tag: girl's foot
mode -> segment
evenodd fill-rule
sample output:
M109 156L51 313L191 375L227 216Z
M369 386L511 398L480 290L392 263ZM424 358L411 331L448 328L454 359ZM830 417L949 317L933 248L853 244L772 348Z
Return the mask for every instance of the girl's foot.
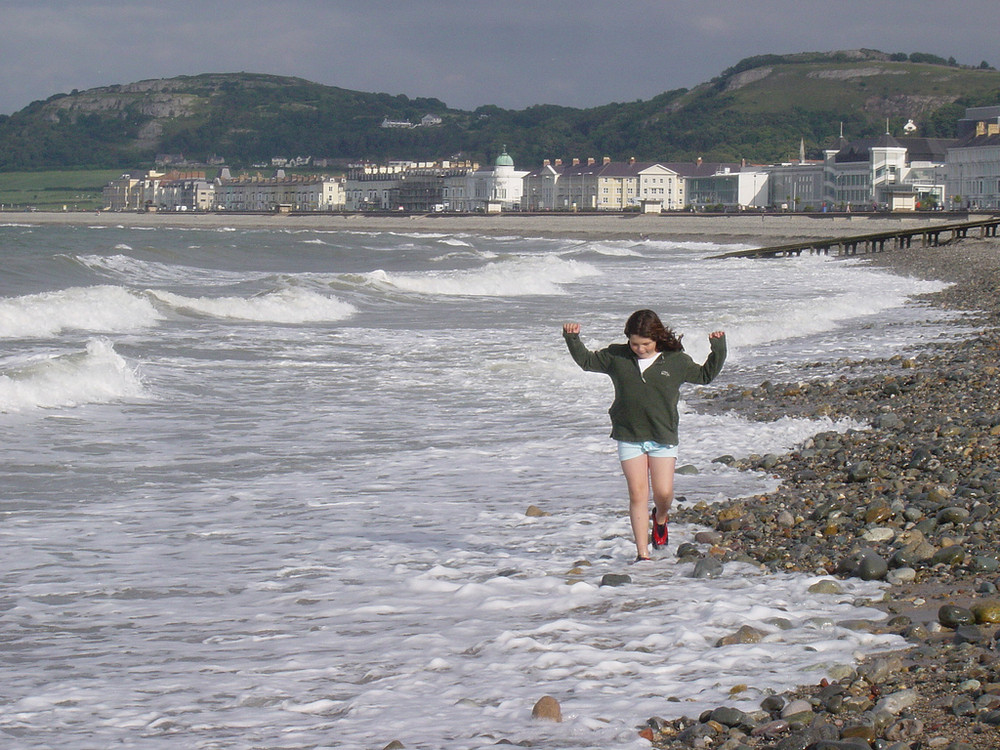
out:
M652 543L655 550L667 546L669 537L667 526L669 518L665 518L662 524L658 523L656 519L656 511L654 507L651 515L652 525Z
M651 561L651 557L647 555L643 555L639 554L633 562L636 563L647 561Z

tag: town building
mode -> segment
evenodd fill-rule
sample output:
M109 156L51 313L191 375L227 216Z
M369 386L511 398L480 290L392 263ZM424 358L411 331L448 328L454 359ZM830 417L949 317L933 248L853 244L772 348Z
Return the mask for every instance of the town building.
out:
M343 210L345 203L344 184L341 179L324 176L296 175L287 176L281 169L272 177L242 175L232 179L226 169L214 183L215 209L225 211L254 212L285 211L308 212Z
M451 180L457 178L463 194L465 189L465 178L468 173L478 169L478 165L467 161L442 160L435 162L395 161L385 165L365 164L350 170L345 183L345 206L347 211L374 211L401 210L426 212L443 210L448 205Z
M828 210L830 206L825 190L825 175L824 162L820 160L807 160L803 158L796 162L786 162L757 168L768 173L768 199L766 205L774 209L784 211L821 211Z
M708 209L741 210L749 208L762 208L768 204L768 175L765 171L739 164L721 163L707 163L699 159L683 176L685 180L687 204L694 209Z
M824 151L825 190L826 198L834 207L843 210L897 209L910 211L918 205L943 204L946 190L946 162L948 148L954 144L954 140L908 136L894 137L888 132L881 136L849 142L840 141L837 146Z
M600 162L593 158L572 160L568 165L561 160L544 161L540 168L526 173L523 179L524 208L533 211L558 210L585 210L618 211L638 208L642 200L662 202L677 195L677 176L675 172L655 163L640 163L632 159L626 162L616 162L605 156Z
M443 210L465 212L482 212L491 213L521 209L527 171L517 170L513 159L504 148L491 167L478 167L448 176L444 181L442 204Z
M985 209L1000 209L1000 106L967 109L965 118L959 121L959 132L965 136L947 151L947 196L951 206L956 208Z
M149 175L160 174L152 172L129 172L124 174L119 178L110 181L102 190L103 203L105 210L116 211L137 211L144 206L144 183Z
M231 177L228 169L223 168L218 178L209 181L203 172L163 172L130 173L108 183L103 190L105 209L113 211L210 211L215 210L238 211L325 211L342 210L344 206L343 181L337 178L306 176L286 176L281 169L273 177L249 176Z

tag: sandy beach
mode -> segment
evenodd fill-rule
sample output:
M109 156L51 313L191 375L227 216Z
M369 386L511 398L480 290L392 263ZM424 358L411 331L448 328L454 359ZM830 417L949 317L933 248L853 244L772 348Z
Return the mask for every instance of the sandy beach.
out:
M468 233L544 237L695 240L709 236L715 241L762 246L818 237L834 237L923 227L958 222L944 215L866 215L832 214L809 216L789 214L743 214L721 215L677 214L650 215L634 214L502 214L498 215L446 214L407 215L315 214L276 215L248 214L38 212L26 213L0 213L0 223L19 223L143 227L173 226L196 228L277 228L291 230L332 230L444 233Z

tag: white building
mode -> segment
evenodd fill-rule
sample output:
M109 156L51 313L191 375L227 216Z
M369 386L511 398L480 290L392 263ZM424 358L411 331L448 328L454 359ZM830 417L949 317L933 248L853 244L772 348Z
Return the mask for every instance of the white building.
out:
M514 159L504 150L495 161L493 166L472 169L446 177L443 184L442 205L445 210L465 212L486 212L520 210L524 191L524 179L528 172L515 169Z
M534 211L555 210L598 210L617 211L639 209L649 212L681 210L689 206L692 180L710 178L726 170L739 172L738 165L707 164L702 162L676 163L638 162L634 159L617 163L606 157L600 163L591 158L585 161L575 159L568 165L559 160L545 161L542 167L527 174L524 180L524 208ZM751 178L748 174L740 178L740 189L732 189L732 201L745 200L758 201L762 181L766 185L766 175ZM720 191L717 184L701 183L700 188L717 203Z
M913 197L913 204L943 203L945 196L946 163L948 150L955 142L948 139L909 137L896 138L887 133L882 136L845 143L824 151L825 187L827 201L839 209L857 209L866 210L893 206L899 196Z
M223 175L215 180L215 206L216 210L254 212L283 210L301 212L342 211L345 204L344 185L342 179L323 176L285 176L281 171L273 177L243 176L233 179Z
M966 130L967 136L947 151L947 196L950 206L955 208L990 209L1000 209L1000 106L994 107L971 108L966 111L966 117L960 124L972 122Z
M736 164L708 164L699 161L697 172L686 177L687 195L688 204L694 208L710 208L720 207L728 209L762 208L769 204L768 185L768 174L765 170L750 168Z
M680 171L678 165L666 165L657 163L642 168L637 172L638 180L638 196L645 206L658 204L660 210L682 210L686 205L686 189L685 180Z

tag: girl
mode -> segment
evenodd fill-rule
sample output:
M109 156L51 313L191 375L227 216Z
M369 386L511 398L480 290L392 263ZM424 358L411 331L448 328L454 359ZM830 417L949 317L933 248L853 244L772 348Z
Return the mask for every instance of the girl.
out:
M652 514L654 549L666 546L668 513L673 500L674 473L678 444L678 402L680 385L685 382L708 384L719 374L726 357L726 342L723 330L709 334L711 352L703 365L698 365L683 350L681 338L663 325L656 313L650 310L638 310L629 317L624 330L629 343L612 345L599 351L589 351L579 339L579 323L564 323L563 334L572 357L586 371L605 373L611 377L616 395L609 411L612 424L611 437L618 441L618 452L629 493L631 525L637 550L637 561L648 560L648 503L651 489L654 503Z

